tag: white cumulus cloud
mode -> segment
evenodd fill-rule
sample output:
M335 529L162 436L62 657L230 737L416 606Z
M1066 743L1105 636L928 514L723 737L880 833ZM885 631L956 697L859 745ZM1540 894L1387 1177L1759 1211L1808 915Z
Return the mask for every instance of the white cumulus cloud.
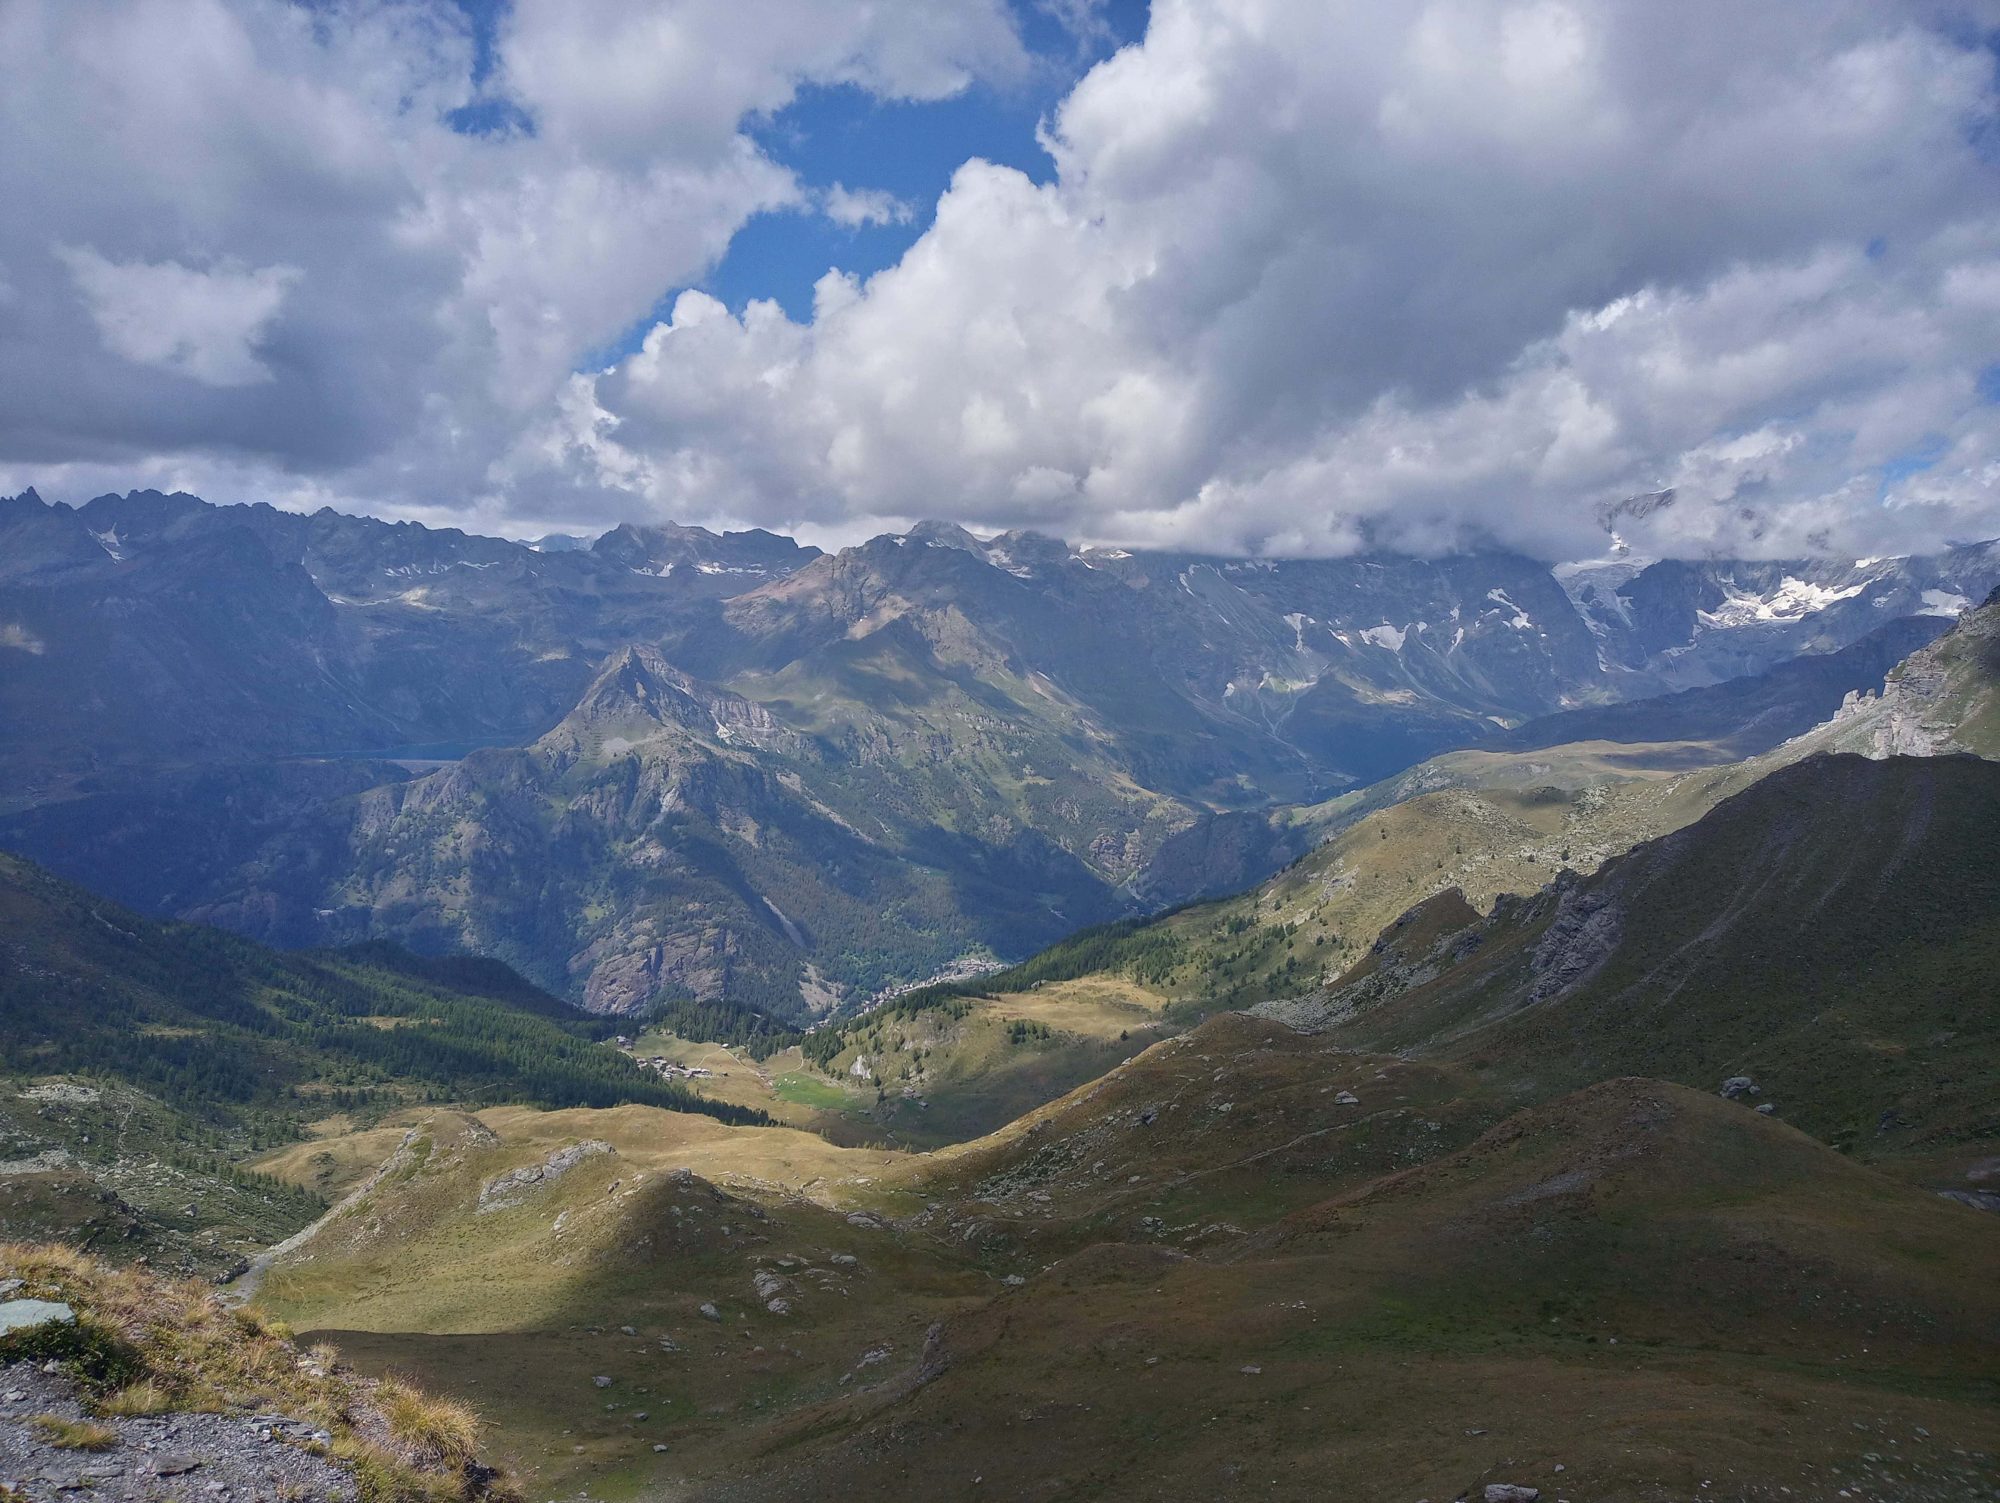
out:
M881 189L853 189L837 182L818 196L820 211L836 223L851 228L873 225L906 223L912 220L915 212L912 205Z
M257 354L257 343L300 272L293 266L242 268L224 264L204 271L177 263L113 262L85 246L59 248L106 346L129 361L173 371L215 387L238 386L271 379L272 373Z
M1947 536L2000 530L1991 466L2000 423L1975 386L2000 336L1983 296L2000 258L2000 174L1979 141L1996 119L1992 57L1915 6L1843 3L1654 5L1613 0L1435 0L1393 8L1265 0L1157 0L1147 38L1092 70L1048 125L1060 176L1048 185L982 162L964 168L903 262L863 283L830 277L809 323L682 302L636 354L593 382L590 455L617 454L614 484L666 510L792 522L948 513L973 524L1042 526L1089 538L1246 551L1345 551L1372 541L1424 550L1496 542L1558 556L1602 546L1598 509L1623 495L1674 487L1681 499L1648 527L1661 550L1932 546ZM1883 491L1884 468L1914 443L1943 444L1944 459Z
M571 373L640 322L671 288L701 279L752 215L809 204L809 192L755 142L749 128L811 85L846 85L894 99L939 99L986 77L1005 85L1028 65L1005 0L773 0L750 11L722 0L519 0L501 9L489 75L474 86L475 36L454 0L352 0L313 7L272 0L10 0L0 6L0 256L12 292L0 314L0 484L123 485L165 476L230 498L337 499L391 513L472 516L508 504L489 477L526 426L557 410ZM467 135L451 125L458 110L486 111L494 128Z

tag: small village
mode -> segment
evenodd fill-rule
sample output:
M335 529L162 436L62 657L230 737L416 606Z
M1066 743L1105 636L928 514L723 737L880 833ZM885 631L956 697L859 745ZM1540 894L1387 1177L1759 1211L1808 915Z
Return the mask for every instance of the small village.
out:
M689 1080L715 1077L719 1073L704 1066L690 1066L662 1055L642 1056L633 1055L635 1062L668 1080ZM615 1047L630 1054L636 1041L631 1036L617 1035L612 1041Z

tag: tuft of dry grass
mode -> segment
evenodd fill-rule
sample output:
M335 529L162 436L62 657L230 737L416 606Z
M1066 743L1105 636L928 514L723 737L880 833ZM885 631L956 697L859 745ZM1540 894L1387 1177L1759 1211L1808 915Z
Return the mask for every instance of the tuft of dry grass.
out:
M337 1439L326 1454L353 1473L360 1503L461 1503L466 1495L461 1479L444 1473L414 1471L392 1449L354 1434ZM489 1492L484 1495L498 1503L511 1494Z
M145 1417L173 1411L176 1407L171 1396L157 1383L150 1380L143 1380L117 1389L98 1400L94 1407L101 1414L113 1417Z
M480 1421L471 1409L461 1403L424 1394L404 1381L390 1379L378 1384L373 1398L383 1413L392 1436L421 1465L458 1469L477 1460Z
M100 1452L112 1449L118 1442L118 1435L113 1428L87 1420L73 1420L46 1413L32 1417L31 1422L47 1443L61 1449Z

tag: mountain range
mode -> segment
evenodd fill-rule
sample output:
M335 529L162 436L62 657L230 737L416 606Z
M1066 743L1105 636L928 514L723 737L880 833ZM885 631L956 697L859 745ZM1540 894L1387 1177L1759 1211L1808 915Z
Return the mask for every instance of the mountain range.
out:
M1568 742L1685 688L1739 739L1799 730L1850 691L1875 693L1890 662L2000 582L2000 549L1984 544L1929 558L1785 564L1614 560L1555 569L1511 554L1238 561L1069 545L1030 533L983 540L938 522L827 555L768 533L621 526L586 547L536 546L322 512L309 516L136 492L69 508L26 495L0 505L0 842L141 910L221 923L284 946L380 939L499 955L541 985L601 1012L718 1001L794 1022L959 968L1015 959L1082 926L1256 882L1335 827L1359 791L1453 748Z

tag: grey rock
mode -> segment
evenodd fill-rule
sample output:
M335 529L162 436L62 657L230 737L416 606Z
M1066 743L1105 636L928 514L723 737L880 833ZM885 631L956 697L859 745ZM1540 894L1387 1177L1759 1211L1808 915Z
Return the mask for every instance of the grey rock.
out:
M1483 1493L1484 1503L1536 1503L1540 1496L1539 1489L1525 1485L1509 1483L1492 1483L1486 1485Z
M1582 892L1571 886L1562 889L1556 913L1533 954L1532 965L1537 979L1530 992L1530 1002L1550 1001L1578 987L1591 978L1615 950L1624 934L1623 912L1607 895L1594 891Z
M1334 1098L1335 1104L1346 1105L1359 1105L1359 1098L1350 1091L1342 1090Z
M698 1312L702 1318L712 1321L720 1321L722 1317L716 1305L711 1302L703 1302L698 1308Z
M606 1375L598 1375L593 1377L592 1381L595 1386L601 1389L609 1388L612 1385L613 1379Z
M616 1151L610 1144L597 1140L587 1140L557 1150L541 1163L521 1167L501 1175L483 1185L476 1210L480 1214L489 1214L521 1204L527 1191L555 1180L589 1159L603 1155L615 1155Z
M1750 1076L1735 1076L1724 1080L1718 1093L1725 1099L1737 1099L1744 1096L1761 1094L1760 1089Z
M1969 1190L1947 1189L1938 1192L1942 1197L1976 1209L1991 1212L2000 1212L2000 1192L1980 1189Z
M1757 1106L1755 1110L1758 1114L1767 1115L1775 1114L1776 1108L1774 1103L1766 1102Z
M74 1325L76 1321L74 1310L66 1303L29 1299L19 1299L0 1303L0 1333L33 1329L50 1324Z

